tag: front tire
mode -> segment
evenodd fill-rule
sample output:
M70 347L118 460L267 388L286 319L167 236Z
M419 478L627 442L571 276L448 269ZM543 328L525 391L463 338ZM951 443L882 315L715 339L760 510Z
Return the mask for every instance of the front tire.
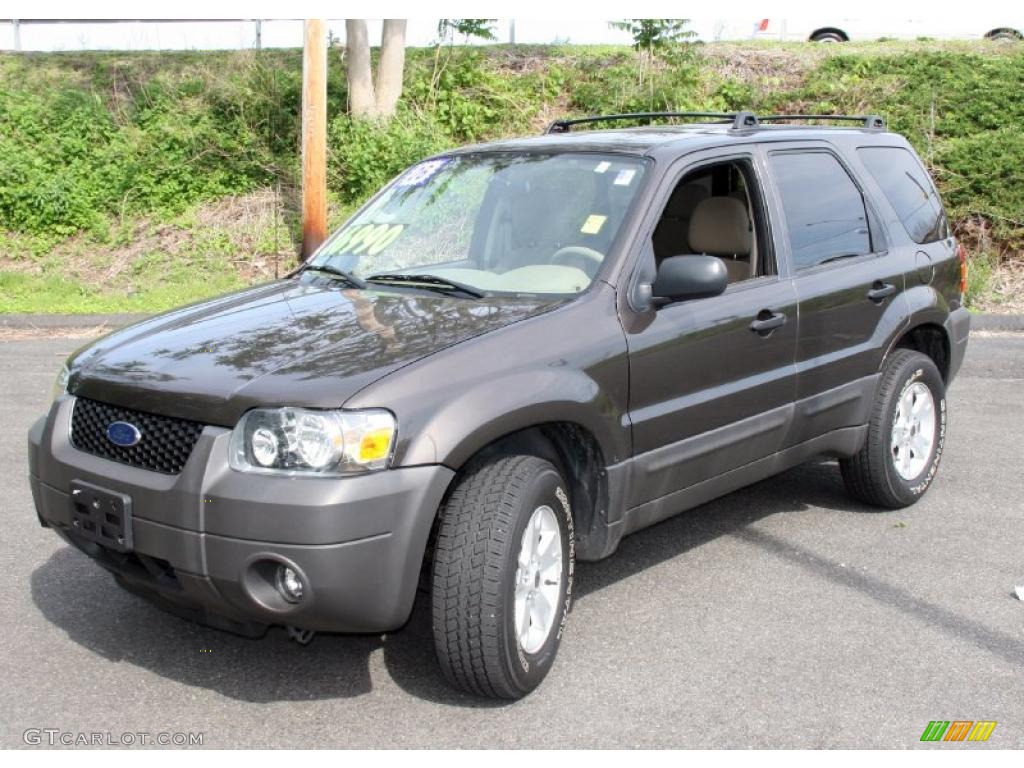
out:
M554 661L570 608L574 567L573 524L566 483L552 463L532 456L503 456L472 466L461 479L443 506L434 551L432 581L433 632L439 663L449 683L468 692L486 697L518 699L530 692L545 678Z
M904 508L916 502L929 488L937 471L943 450L946 432L946 403L944 382L933 360L914 350L897 349L887 358L883 368L875 403L872 409L865 444L855 456L840 461L841 472L848 491L855 497L869 504L890 509Z

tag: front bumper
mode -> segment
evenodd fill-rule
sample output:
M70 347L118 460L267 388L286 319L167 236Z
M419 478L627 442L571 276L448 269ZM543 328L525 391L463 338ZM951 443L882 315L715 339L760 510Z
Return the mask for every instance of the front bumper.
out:
M104 459L75 449L68 438L73 397L62 397L29 432L30 483L39 520L116 575L124 586L191 618L246 634L259 634L272 623L320 631L377 632L399 628L410 615L431 524L453 474L450 469L438 465L402 468L346 478L280 477L240 473L228 467L229 429L206 426L180 475L164 475ZM122 554L80 537L71 524L70 485L78 480L131 497L133 550ZM307 589L302 601L294 605L281 599L272 585L275 563L289 564L303 576Z

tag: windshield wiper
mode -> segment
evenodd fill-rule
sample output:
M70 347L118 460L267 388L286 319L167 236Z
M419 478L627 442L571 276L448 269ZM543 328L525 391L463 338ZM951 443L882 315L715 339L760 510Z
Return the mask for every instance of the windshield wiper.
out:
M416 285L426 290L432 290L444 293L460 293L475 298L484 298L487 294L479 289L464 283L430 274L419 274L404 273L400 274L382 274L372 275L366 278L366 283L388 283Z
M357 288L366 288L365 282L351 273L328 264L317 265L308 263L299 268L297 275L307 271L315 271L331 275L345 281L351 286Z

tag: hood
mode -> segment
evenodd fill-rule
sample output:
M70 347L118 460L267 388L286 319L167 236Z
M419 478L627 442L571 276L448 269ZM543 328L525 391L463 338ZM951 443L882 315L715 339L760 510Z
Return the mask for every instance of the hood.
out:
M69 390L76 395L135 409L231 427L249 407L287 405L337 408L359 390L396 369L455 344L546 311L565 299L504 297L468 299L412 290L342 289L339 282L305 275L179 309L115 332L78 352L70 362Z

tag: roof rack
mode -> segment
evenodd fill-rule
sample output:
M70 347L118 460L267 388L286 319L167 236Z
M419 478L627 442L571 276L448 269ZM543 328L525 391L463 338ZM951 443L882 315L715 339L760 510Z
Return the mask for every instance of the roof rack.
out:
M758 117L759 122L768 122L798 120L825 120L845 122L860 122L865 128L878 129L886 129L886 124L883 118L877 115L832 115L810 114L794 114L792 115L774 115Z
M571 130L572 126L602 122L632 120L647 120L650 124L654 119L677 118L704 118L709 119L718 124L731 124L734 129L757 126L757 118L750 112L727 113L711 112L644 112L642 113L628 113L592 116L579 118L562 119L556 120L549 124L545 132L549 134L560 133L567 133Z
M705 112L651 112L614 114L562 119L556 120L549 124L545 134L569 133L573 126L594 123L631 120L635 121L646 120L649 124L656 119L689 118L703 118L707 122L718 124L730 124L733 130L756 128L761 123L770 122L804 120L854 122L861 123L865 128L883 130L887 127L883 118L877 115L815 115L811 114L773 115L760 117L749 111L742 111L733 113Z

